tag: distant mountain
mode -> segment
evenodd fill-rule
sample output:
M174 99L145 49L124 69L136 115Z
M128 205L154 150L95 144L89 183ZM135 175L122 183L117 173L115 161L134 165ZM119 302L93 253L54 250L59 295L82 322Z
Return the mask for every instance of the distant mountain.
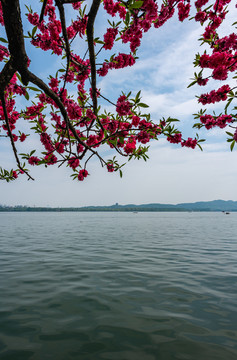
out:
M188 210L199 211L237 211L237 201L233 201L229 200L230 201L218 200L214 200L214 201L189 203L185 203L177 204L176 206L188 209Z
M182 203L174 205L175 204L168 204L154 203L137 205L133 204L121 205L117 204L110 206L90 206L82 208L86 211L237 211L237 201L213 200L215 201L188 203Z
M145 211L183 211L225 211L230 212L237 211L237 201L213 200L215 201L206 201L192 203L168 204L153 203L136 205L134 204L121 205L117 203L113 205L109 206L92 206L80 207L76 208L74 207L60 208L38 207L16 206L13 207L9 206L4 206L0 205L0 211L45 211L49 212L54 211L111 211L115 212L118 211L130 212Z

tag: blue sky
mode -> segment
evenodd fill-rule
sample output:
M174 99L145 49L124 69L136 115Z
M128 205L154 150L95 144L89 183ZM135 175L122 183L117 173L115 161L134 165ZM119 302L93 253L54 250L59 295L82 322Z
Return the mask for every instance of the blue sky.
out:
M195 201L220 199L229 200L237 200L237 191L236 187L237 169L235 165L237 160L237 148L230 152L229 145L225 140L225 131L214 129L210 131L204 131L199 134L207 139L203 147L204 151L186 149L179 146L169 144L166 140L162 139L158 142L151 142L149 154L150 159L146 162L141 161L133 161L124 167L124 174L122 180L117 173L107 173L106 169L102 169L97 160L92 160L89 165L90 175L84 182L72 181L70 177L70 169L57 167L39 168L31 167L31 172L36 181L29 181L23 176L11 183L0 182L0 204L39 206L73 206L96 205L109 205L117 202L121 204L132 203L149 203L153 202L168 203L191 202ZM139 59L133 68L111 71L107 77L100 79L98 86L104 95L116 99L122 91L131 90L135 93L142 89L143 102L147 103L153 119L158 121L161 117L175 116L181 120L179 127L186 136L193 136L196 132L191 128L194 122L192 114L200 108L195 98L202 91L206 92L212 88L213 83L207 88L194 87L187 89L194 71L192 62L197 51L202 51L197 40L202 30L198 24L193 21L178 22L177 15L161 29L151 31L144 37L139 54ZM40 76L44 77L48 74L54 74L60 61L52 61L52 57L40 51L40 65L38 61L39 52L35 51L31 54L32 64L37 61L37 66L33 65ZM9 140L0 138L0 166L9 168L14 167L14 159L9 147ZM235 21L237 11L232 3L227 20L222 27L222 33L227 34L235 30L230 25ZM103 31L104 21L103 15L97 23L99 34ZM222 83L215 82L214 86L219 87ZM31 140L30 145L34 145L35 140Z

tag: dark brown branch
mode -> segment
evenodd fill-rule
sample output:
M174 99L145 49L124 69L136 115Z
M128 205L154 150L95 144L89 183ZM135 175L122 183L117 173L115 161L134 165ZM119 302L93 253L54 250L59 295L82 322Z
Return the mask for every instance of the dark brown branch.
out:
M24 85L27 85L29 80L27 77L27 65L28 59L25 48L23 29L20 9L19 0L1 0L3 13L4 23L9 45L8 44L9 51L11 55L12 61L12 67L16 69L21 75L22 81Z
M44 21L43 20L45 9L47 4L47 0L44 0L41 11L39 21L40 22Z
M9 83L13 76L16 71L14 67L13 66L13 60L11 57L10 59L4 66L0 74L0 93L3 93L6 87Z
M93 0L88 16L87 29L87 35L89 54L91 69L91 82L92 90L93 110L95 115L97 115L97 96L96 91L97 93L96 86L96 66L95 62L94 41L94 23L100 4L100 0Z
M56 0L56 4L59 10L60 19L62 28L63 36L65 44L65 48L67 60L66 72L64 82L63 89L62 87L61 94L64 91L66 83L67 75L68 75L69 67L71 56L70 46L67 33L65 15L64 8L61 2L61 0Z
M63 37L65 42L66 49L66 53L68 61L70 61L70 56L71 58L70 51L70 47L68 39L67 31L66 26L65 14L63 4L62 6L61 0L56 0L56 4L59 10L60 17L60 21L62 26Z

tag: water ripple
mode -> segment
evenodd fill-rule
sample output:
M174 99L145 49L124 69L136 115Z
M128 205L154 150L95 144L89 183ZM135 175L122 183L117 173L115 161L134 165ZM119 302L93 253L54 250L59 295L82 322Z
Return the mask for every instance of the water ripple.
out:
M236 360L237 356L237 244L233 236L237 231L237 213L226 217L220 213L16 213L0 213L1 231L0 236L0 360L40 360L44 359L71 360L97 360L101 359L116 360L201 360Z

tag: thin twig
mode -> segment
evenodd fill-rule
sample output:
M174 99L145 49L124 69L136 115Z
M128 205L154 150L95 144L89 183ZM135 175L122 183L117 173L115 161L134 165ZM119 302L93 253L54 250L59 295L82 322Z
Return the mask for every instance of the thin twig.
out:
M56 0L56 4L58 8L59 12L61 25L62 27L63 37L65 44L65 49L67 60L66 72L65 76L64 83L63 87L60 93L60 96L64 90L66 85L66 81L69 69L70 59L71 61L71 55L70 46L68 38L66 24L64 8L61 2L61 0Z
M4 98L4 93L1 93L0 97L3 109L5 120L8 132L8 134L10 138L11 144L16 161L19 168L22 171L28 176L28 179L34 180L34 179L26 170L22 168L19 158L17 154L17 150L15 144L10 127L9 122L6 106L5 97Z

